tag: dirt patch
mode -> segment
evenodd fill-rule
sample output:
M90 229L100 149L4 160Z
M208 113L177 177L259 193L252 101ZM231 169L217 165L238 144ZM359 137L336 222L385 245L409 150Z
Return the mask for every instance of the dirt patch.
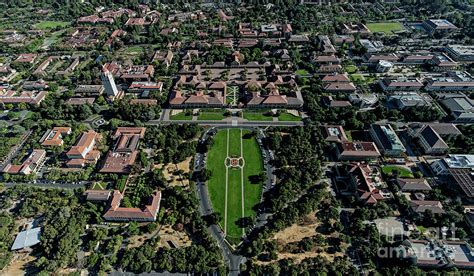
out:
M284 229L276 233L271 239L276 241L277 247L277 259L267 262L257 260L256 263L265 264L276 262L282 259L292 259L294 263L299 263L306 258L318 257L323 257L329 261L333 261L335 257L344 255L345 248L347 248L347 244L341 244L341 252L330 253L326 252L327 246L315 246L311 250L300 253L289 252L288 248L294 247L294 244L299 242L306 238L310 238L314 237L318 234L326 238L339 235L337 233L329 235L324 235L318 232L317 229L321 224L316 217L314 212L302 218L300 222Z
M172 227L167 225L162 227L159 234L160 238L159 247L166 247L170 248L174 246L179 248L180 247L186 247L191 245L191 240L190 238L185 231L177 231L172 228Z
M189 179L188 175L190 171L189 167L193 157L189 157L181 162L176 164L172 164L172 163L164 165L165 164L159 164L154 167L163 171L164 178L166 179L171 186L189 186Z
M0 276L21 275L26 275L26 271L27 267L33 265L33 263L36 258L32 256L27 253L21 253L19 254L15 254L11 263L4 270L0 272Z
M297 224L293 224L293 225L279 232L277 232L273 238L278 243L286 244L294 242L300 241L304 238L309 237L316 235L316 229L320 224L317 220L314 214L311 214L304 217L301 223Z

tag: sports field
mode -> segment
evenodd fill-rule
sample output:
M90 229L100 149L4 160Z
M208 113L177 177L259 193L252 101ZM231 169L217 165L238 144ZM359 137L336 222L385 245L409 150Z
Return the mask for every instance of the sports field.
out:
M401 24L398 22L383 22L381 23L371 23L367 24L367 26L371 32L382 32L389 35L396 31L400 31L404 29L402 24Z
M219 130L214 139L214 143L208 154L207 163L208 168L211 172L211 176L208 182L208 190L214 211L221 215L220 225L226 234L227 238L230 242L238 242L240 238L245 232L244 222L254 218L256 213L253 208L260 202L262 187L261 181L256 180L259 174L264 171L262 158L260 148L255 138L251 136L251 130L233 129ZM251 183L251 181L258 183Z

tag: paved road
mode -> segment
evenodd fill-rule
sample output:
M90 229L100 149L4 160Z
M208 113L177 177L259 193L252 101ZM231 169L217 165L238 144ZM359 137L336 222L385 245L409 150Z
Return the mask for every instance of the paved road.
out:
M225 240L225 236L223 232L219 226L214 224L208 227L209 232L217 242L223 253L224 260L229 269L229 275L240 275L240 264L245 262L245 258L242 256L233 253L232 250ZM196 191L199 202L199 208L202 215L204 216L212 214L212 205L209 198L207 187L204 182L197 181L196 186ZM203 154L197 153L195 159L194 170L197 171L203 166L203 160L205 160L205 156ZM204 132L200 140L203 141L207 140L212 129L209 129L205 132Z
M233 120L223 121L198 121L180 120L164 121L156 120L152 120L145 123L148 125L173 124L178 124L195 123L202 126L230 127L265 127L269 126L280 127L291 127L304 126L304 123L301 121L283 121L285 122L280 121L276 122L277 121L247 121L237 120L231 121Z
M58 184L58 183L54 184L51 182L34 183L32 182L12 182L2 183L0 184L6 187L21 186L25 186L41 188L48 188L69 189L73 189L82 188L91 182L86 181L82 181L77 184L69 183L62 183Z

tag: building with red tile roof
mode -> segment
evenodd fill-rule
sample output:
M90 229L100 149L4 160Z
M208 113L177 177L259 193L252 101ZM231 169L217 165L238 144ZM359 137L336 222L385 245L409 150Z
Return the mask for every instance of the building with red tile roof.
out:
M380 201L384 200L391 197L390 192L384 188L381 176L377 169L371 167L367 164L356 163L352 165L352 167L349 172L350 179L356 190L356 194L357 198L367 204L375 204Z
M28 175L32 173L36 173L39 169L44 163L46 155L46 151L41 149L34 149L30 154L20 165L17 165L10 163L5 166L3 170L4 173L15 174L19 174Z
M95 144L99 138L99 134L92 130L87 131L89 132L84 132L81 136L77 143L66 153L67 157L70 159L67 163L67 167L82 167L87 164L91 164L96 163L100 156L100 152L94 149Z
M117 141L114 149L108 152L107 156L100 172L105 173L129 173L135 161L138 154L138 150L139 140L144 137L145 128L137 127L118 127L113 137Z
M160 207L161 197L161 191L156 191L152 194L151 198L150 203L142 208L132 208L120 207L121 200L123 199L123 195L119 190L114 190L113 194L109 203L108 208L106 212L103 216L104 219L108 221L131 221L148 222L152 222L156 220L156 217Z
M46 131L40 140L41 145L46 147L55 146L62 146L63 144L63 137L71 133L71 128L69 127L53 127L55 128Z

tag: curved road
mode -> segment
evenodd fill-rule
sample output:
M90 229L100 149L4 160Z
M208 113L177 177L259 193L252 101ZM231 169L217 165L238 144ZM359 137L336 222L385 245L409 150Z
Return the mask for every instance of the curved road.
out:
M235 254L232 249L225 240L225 235L219 226L214 224L208 227L209 233L215 238L223 252L224 260L230 271L229 275L240 275L240 265L246 261L245 257ZM212 205L209 198L207 187L204 182L198 180L196 183L196 191L199 202L200 213L204 216L212 214ZM269 151L261 146L262 151L264 158L264 163L266 166L267 182L263 189L262 194L270 189L273 183L273 172L274 168L268 163L272 158L273 154ZM206 157L202 153L197 153L194 160L194 171L197 172L205 166L204 161ZM266 220L270 214L268 213L260 212L257 216L257 222L255 227L262 227L266 222ZM206 141L210 136L210 132L216 128L210 128L204 132L200 140L200 142ZM260 140L265 137L263 132L259 128L257 138Z

